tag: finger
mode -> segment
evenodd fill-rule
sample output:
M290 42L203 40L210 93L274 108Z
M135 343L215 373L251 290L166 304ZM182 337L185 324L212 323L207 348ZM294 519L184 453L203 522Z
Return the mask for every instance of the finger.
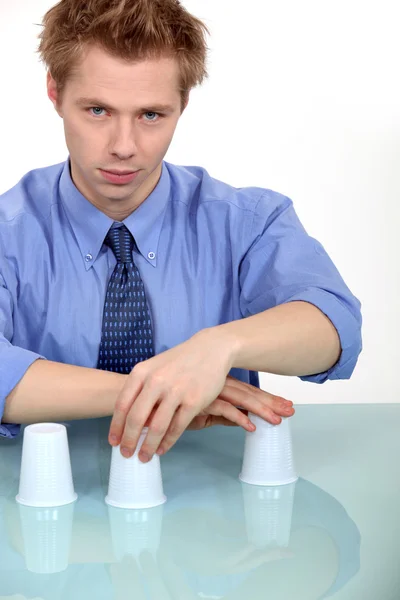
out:
M204 425L200 428L205 428L217 425L232 426L242 426L248 431L254 431L255 427L244 412L225 402L216 400L206 409L210 414L206 417ZM177 412L169 427L157 450L157 455L162 455L169 451L176 442L176 438L174 434L175 428L179 428L178 421L179 415ZM194 420L193 418L185 428L191 429L190 424Z
M144 427L149 427L152 420L158 408L159 404L158 402L153 408L150 414L145 423Z
M290 415L294 413L293 402L284 398L280 396L275 395L250 385L249 386L249 392L260 402L269 406L277 414L284 416L288 415L284 413L289 413Z
M179 404L179 400L175 398L173 400L165 398L161 404L160 404L151 421L147 435L141 447L139 454L139 458L143 463L150 461L158 448L168 429L172 421Z
M280 412L280 409L293 408L293 402L282 397L274 395L248 383L243 382L228 375L226 383L226 387L229 388L229 392L233 389L238 391L239 393L243 392L247 392L252 394L262 402L268 401L269 403L276 402L277 413L286 416Z
M211 427L216 425L229 426L237 426L237 424L230 421L221 416L207 415L198 415L191 421L186 430L195 430L195 431ZM162 445L161 441L160 448Z
M133 370L127 379L126 383L118 397L115 406L109 432L109 442L112 446L116 446L120 444L126 421L127 415L132 405L141 391L143 386L143 382L141 378L133 376Z
M127 416L121 442L121 454L127 458L131 457L135 451L140 437L143 431L144 426L156 404L161 401L158 388L151 388L150 385L145 385L133 404Z
M254 431L255 427L246 414L228 402L218 399L217 399L208 407L207 411L212 415L221 416L235 424L242 427L248 431Z
M293 415L295 411L291 402L279 397L263 392L262 395L247 392L241 389L231 387L228 389L224 388L218 398L229 402L236 406L244 408L272 424L277 424L281 423L281 417L289 417Z
M161 444L157 450L157 454L161 455L168 451L176 442L196 415L196 409L193 402L193 405L181 404L181 405L176 412L170 424L166 433L161 442Z
M260 402L260 400L253 395L240 390L233 390L228 393L224 392L220 394L218 398L231 403L236 406L244 407L248 411L260 417L270 423L276 425L280 424L282 419L281 419L280 415L276 414L274 410L267 405ZM289 416L288 412L285 416Z

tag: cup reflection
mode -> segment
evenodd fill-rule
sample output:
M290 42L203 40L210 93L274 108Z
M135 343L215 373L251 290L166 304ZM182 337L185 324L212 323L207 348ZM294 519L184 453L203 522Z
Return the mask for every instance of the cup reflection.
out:
M129 555L138 558L143 551L150 552L154 557L159 549L160 543L163 517L164 505L160 505L149 509L124 509L108 506L108 514L112 540L113 550L116 560L120 561L124 556Z
M297 481L288 485L268 487L269 486L257 486L241 483L245 517L246 530L249 543L260 549L272 546L281 547L289 547L295 489Z
M61 507L43 508L36 508L18 504L24 547L24 551L26 566L28 571L39 574L51 574L61 572L68 568L74 510L75 502Z

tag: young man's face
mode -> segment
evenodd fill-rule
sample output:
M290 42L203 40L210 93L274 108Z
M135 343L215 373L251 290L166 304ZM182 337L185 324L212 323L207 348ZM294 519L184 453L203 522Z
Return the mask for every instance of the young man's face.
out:
M122 220L143 202L155 187L160 177L163 159L169 147L181 113L181 98L178 86L179 76L179 66L175 59L165 58L134 63L126 63L109 55L98 47L91 47L86 50L84 59L76 76L67 83L61 105L58 101L56 85L49 73L47 77L48 94L59 115L63 118L66 142L70 154L72 179L79 190L91 203L116 220ZM106 179L101 170L138 171L136 177L128 183L113 183ZM84 97L94 100L80 104L79 100Z

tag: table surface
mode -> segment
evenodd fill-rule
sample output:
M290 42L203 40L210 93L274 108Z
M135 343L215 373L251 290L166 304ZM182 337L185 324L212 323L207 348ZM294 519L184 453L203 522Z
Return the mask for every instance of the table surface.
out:
M103 500L107 492L111 453L107 440L109 418L67 423L73 475L78 500L70 506L53 509L35 509L20 506L15 500L18 489L23 435L14 440L0 439L0 599L87 600L194 600L200 598L243 600L317 600L330 597L340 600L396 600L400 599L399 540L400 473L397 467L400 451L400 405L386 405L355 405L299 406L291 422L295 463L299 478L296 484L271 488L247 485L238 480L243 455L244 431L238 428L218 427L184 434L175 446L161 460L166 504L149 510L124 510L108 507Z

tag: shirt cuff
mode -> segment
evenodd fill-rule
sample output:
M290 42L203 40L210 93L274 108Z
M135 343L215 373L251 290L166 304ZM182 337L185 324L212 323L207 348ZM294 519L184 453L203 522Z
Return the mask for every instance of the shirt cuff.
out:
M284 301L284 303L295 301L304 301L314 305L322 311L330 320L338 332L342 349L340 358L329 370L323 373L307 376L301 376L300 380L316 383L323 383L327 380L344 379L349 379L353 372L357 362L358 357L362 349L361 328L361 315L359 321L355 317L345 305L333 294L319 288L309 288Z
M15 346L9 345L0 349L0 436L12 439L20 433L20 424L8 424L1 423L1 419L4 411L5 401L9 394L19 382L25 374L28 368L38 359L45 359L45 357L31 351Z

